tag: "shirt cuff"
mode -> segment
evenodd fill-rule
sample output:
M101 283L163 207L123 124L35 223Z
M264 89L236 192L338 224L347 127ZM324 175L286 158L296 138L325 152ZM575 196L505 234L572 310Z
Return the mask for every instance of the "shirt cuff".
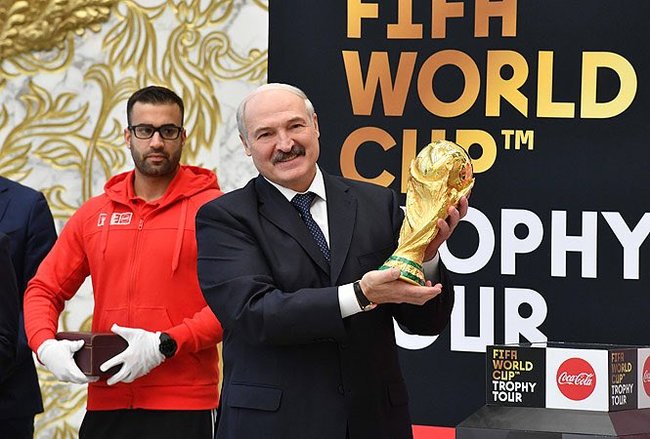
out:
M426 280L430 280L433 286L434 285L440 282L439 268L439 264L440 256L438 251L435 256L429 261L423 262L423 270Z
M353 284L347 284L338 287L338 297L341 315L343 319L344 318L353 315L362 311L355 294L353 288Z

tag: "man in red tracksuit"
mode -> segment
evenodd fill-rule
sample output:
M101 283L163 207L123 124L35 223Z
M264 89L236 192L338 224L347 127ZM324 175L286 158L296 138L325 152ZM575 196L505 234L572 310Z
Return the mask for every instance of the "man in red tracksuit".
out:
M41 362L60 380L77 383L89 383L87 411L80 429L80 438L138 438L175 438L212 439L215 410L218 404L218 344L222 336L221 326L207 305L199 288L196 271L195 213L203 204L221 195L215 174L205 169L179 164L186 133L183 127L183 102L173 91L152 85L134 93L127 103L128 128L124 129L124 137L135 163L135 170L114 176L105 184L105 193L89 200L70 218L55 245L28 286L24 302L26 331L29 343ZM55 340L58 321L66 301L72 298L88 275L91 275L94 298L92 332L114 332L127 340L129 348L102 364L103 372L117 365L120 370L106 380L85 376L73 361L73 354L83 346L83 341Z

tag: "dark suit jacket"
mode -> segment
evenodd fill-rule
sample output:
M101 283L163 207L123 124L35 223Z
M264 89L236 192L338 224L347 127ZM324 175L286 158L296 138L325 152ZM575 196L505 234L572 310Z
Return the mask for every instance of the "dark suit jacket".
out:
M243 187L205 205L197 214L198 268L199 279L206 300L224 327L224 377L217 438L247 439L260 437L326 439L346 438L346 428L351 439L411 438L411 423L408 408L408 396L399 365L393 325L393 317L411 332L436 335L447 325L453 304L453 294L445 269L440 268L445 291L422 307L407 305L381 305L374 310L341 319L336 287L358 280L363 274L380 266L395 248L403 216L395 193L385 188L325 175L331 254L331 268L326 262L297 212L281 193L260 176Z
M12 259L16 275L22 310L22 298L28 282L35 273L40 263L52 247L57 237L52 216L46 200L41 193L0 176L0 232L7 234L10 238ZM21 311L20 317L18 350L13 372L0 385L0 419L35 415L43 410L38 380L31 351L27 345Z
M4 234L0 232L0 386L6 377L15 360L18 335L19 309L19 293L17 288L13 266L11 259L9 238Z

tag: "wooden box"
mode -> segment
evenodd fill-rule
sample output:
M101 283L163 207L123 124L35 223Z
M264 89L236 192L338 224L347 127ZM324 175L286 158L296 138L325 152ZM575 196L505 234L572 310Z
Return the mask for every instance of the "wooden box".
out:
M74 354L74 358L75 362L79 368L85 375L90 376L108 377L116 373L120 369L121 365L115 366L105 372L100 371L100 366L106 361L126 349L128 345L127 341L117 334L111 333L71 332L60 332L56 334L56 340L84 340L84 346Z

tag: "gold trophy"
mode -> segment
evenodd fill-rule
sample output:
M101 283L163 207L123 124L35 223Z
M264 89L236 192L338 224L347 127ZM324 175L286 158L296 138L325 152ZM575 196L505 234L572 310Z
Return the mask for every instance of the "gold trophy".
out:
M424 148L411 163L407 188L405 219L401 227L398 247L379 269L386 269L394 267L400 269L402 280L417 285L426 285L422 265L425 250L438 232L437 219L446 219L448 207L457 204L461 197L468 195L474 183L471 161L466 151L454 142L439 140L431 143Z

